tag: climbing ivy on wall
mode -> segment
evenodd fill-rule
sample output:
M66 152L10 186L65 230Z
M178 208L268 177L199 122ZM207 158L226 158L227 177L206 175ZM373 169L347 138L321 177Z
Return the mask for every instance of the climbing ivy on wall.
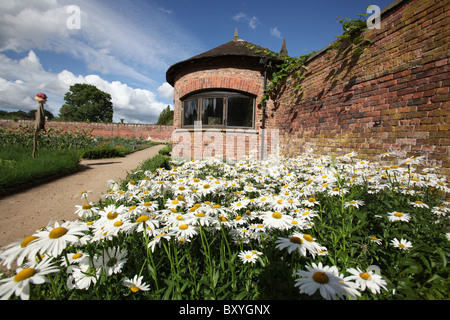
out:
M337 50L342 44L346 45L353 44L354 46L353 54L357 55L362 53L364 50L368 49L371 42L371 39L363 37L363 32L368 30L366 20L363 20L363 17L367 16L368 12L363 14L358 14L359 19L343 18L337 17L339 22L342 26L343 31L344 31L342 35L337 36L338 40L331 44L329 51Z
M261 53L271 58L278 63L274 66L270 66L272 70L262 102L267 101L267 96L274 92L276 88L282 84L283 80L290 76L293 80L292 87L296 92L301 91L301 80L306 77L305 72L309 70L305 65L309 58L317 52L315 50L308 54L297 57L292 57L274 52L269 49L249 44L248 47L256 53ZM356 56L361 54L364 50L368 49L372 39L363 37L363 32L367 30L367 24L363 17L367 16L368 12L363 14L358 14L358 19L344 18L337 18L344 31L342 35L337 36L337 40L330 45L328 51L338 50L343 47L354 46L353 53Z

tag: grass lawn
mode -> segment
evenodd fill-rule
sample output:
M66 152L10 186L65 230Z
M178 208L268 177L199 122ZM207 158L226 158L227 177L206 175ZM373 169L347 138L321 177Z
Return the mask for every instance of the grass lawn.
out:
M67 174L77 169L79 164L80 156L80 151L64 150L56 150L44 148L39 148L37 157L32 159L32 148L28 147L2 145L0 149L0 195L4 193L8 189L40 179L60 174Z

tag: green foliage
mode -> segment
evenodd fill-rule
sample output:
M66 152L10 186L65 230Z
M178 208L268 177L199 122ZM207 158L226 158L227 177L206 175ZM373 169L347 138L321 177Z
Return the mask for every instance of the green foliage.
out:
M353 55L360 55L363 51L368 49L371 42L371 39L363 37L363 32L368 30L366 20L362 19L369 14L367 13L363 14L358 14L358 19L344 18L337 17L339 22L342 26L343 31L344 31L342 35L337 36L338 40L331 44L329 51L336 50L344 46L345 47L353 44Z
M7 112L9 111L0 110L0 119L22 120L35 120L35 114L36 110L31 110L27 112L21 110L17 111ZM47 119L48 120L52 120L55 116L49 111L44 108L44 114Z
M160 154L169 156L172 150L172 145L170 144L168 144L162 148L158 151Z
M159 125L173 125L173 122L174 110L170 110L170 106L169 105L163 110L162 110L159 116L158 120L156 124Z
M248 45L248 48L257 53L261 53L275 61L275 65L267 66L268 68L269 79L262 101L263 102L268 99L268 95L275 94L276 89L283 85L284 81L288 76L292 76L294 80L293 86L296 91L301 91L301 81L306 78L305 73L308 69L305 65L306 62L316 51L297 57L292 57L274 52L266 48L264 49L260 47L252 45Z
M113 116L113 105L111 101L111 95L98 89L93 85L77 83L71 86L69 92L66 93L64 98L66 103L60 108L60 118L64 121L74 121L105 122L112 122Z
M130 153L130 149L123 146L113 146L106 144L95 148L84 151L82 155L82 158L87 159L99 159L106 158L123 157Z

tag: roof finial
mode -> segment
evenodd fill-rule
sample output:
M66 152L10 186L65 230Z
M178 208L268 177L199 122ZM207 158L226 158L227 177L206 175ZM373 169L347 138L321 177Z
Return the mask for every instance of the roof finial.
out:
M283 38L282 49L281 47L280 54L283 55L288 55L288 51L287 51L285 38Z
M234 37L233 36L233 41L238 41L239 40L238 31L236 27Z

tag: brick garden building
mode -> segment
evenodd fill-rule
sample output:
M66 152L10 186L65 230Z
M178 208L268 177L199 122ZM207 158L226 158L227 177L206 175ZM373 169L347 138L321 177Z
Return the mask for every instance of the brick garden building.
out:
M179 141L178 148L181 157L192 157L199 158L214 155L224 155L228 158L240 159L248 154L259 155L262 123L263 106L261 102L264 92L265 77L270 76L269 64L276 65L276 59L271 59L262 53L258 53L250 47L259 47L251 43L239 39L236 30L234 39L216 48L173 65L167 72L167 80L174 88L174 145ZM264 149L271 152L271 131L267 131ZM272 128L273 124L268 122L263 126ZM272 107L273 103L269 101L266 108ZM177 147L172 154L176 156Z
M265 66L260 59L268 58L248 48L251 44L236 38L218 47L172 66L167 71L167 80L174 88L174 151L198 158L213 155L223 155L229 158L239 158L254 151L258 157L262 146L269 153L291 155L312 147L317 153L341 155L353 151L369 159L387 151L395 151L405 156L426 156L428 165L444 166L444 174L449 174L449 101L450 73L449 69L450 5L449 1L419 0L396 0L381 11L381 28L364 31L363 36L372 40L368 49L355 56L352 45L331 51L326 48L318 52L307 61L308 71L301 83L289 76L267 102L264 134L262 130L264 75Z

